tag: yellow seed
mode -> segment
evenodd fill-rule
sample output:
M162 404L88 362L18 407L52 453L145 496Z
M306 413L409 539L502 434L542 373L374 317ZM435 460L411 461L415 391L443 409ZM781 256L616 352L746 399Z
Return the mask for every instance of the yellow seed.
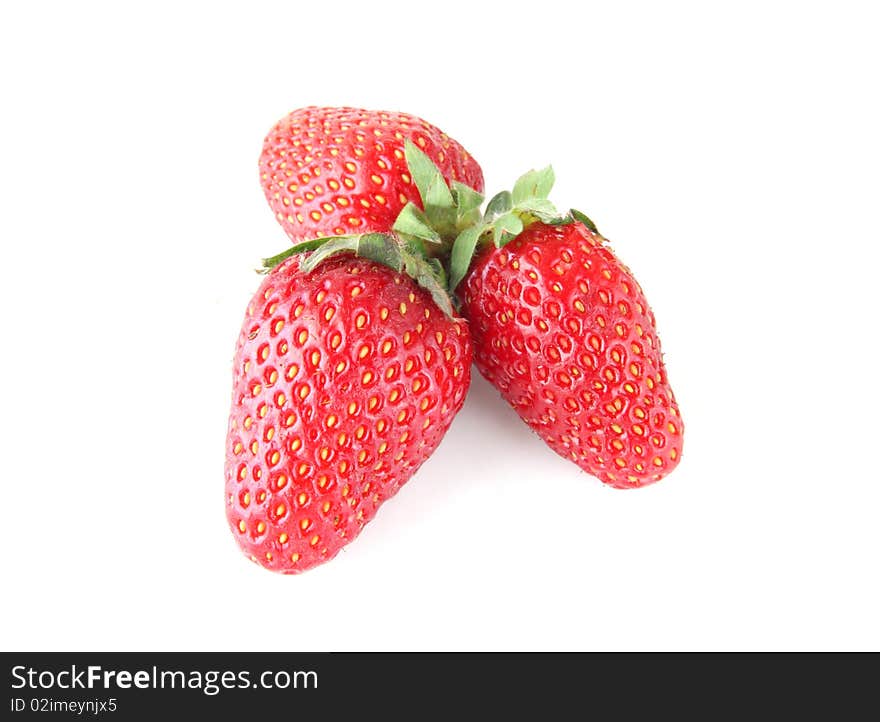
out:
M264 522L260 521L257 525L256 529L258 534L262 534L265 530L266 526Z
M291 562L294 563L298 562L300 558L300 554L294 552L291 556Z

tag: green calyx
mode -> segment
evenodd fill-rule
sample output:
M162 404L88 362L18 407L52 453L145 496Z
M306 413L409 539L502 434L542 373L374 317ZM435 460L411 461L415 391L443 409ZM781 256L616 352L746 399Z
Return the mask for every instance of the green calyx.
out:
M309 254L300 268L308 274L327 259L341 253L349 253L381 264L408 275L429 292L435 302L447 316L453 317L453 293L467 274L479 247L491 245L500 248L510 242L532 223L541 222L554 225L579 222L598 234L595 224L582 212L572 209L566 214L560 214L548 197L555 180L552 167L528 171L516 181L511 191L502 191L491 198L481 213L484 195L457 181L447 182L432 160L408 139L404 151L408 169L422 201L422 207L410 202L401 210L390 232L338 236L319 238L301 243L263 261L261 272L267 272L294 254Z

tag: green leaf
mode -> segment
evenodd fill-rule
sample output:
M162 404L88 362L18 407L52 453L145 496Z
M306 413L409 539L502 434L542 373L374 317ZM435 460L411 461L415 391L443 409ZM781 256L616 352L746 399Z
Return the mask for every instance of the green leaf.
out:
M471 212L479 208L485 198L481 193L458 181L453 181L451 190L456 207L458 217L462 218Z
M450 257L450 268L449 287L452 292L466 275L475 251L477 243L485 227L481 225L470 227L462 231L456 238L453 244Z
M509 212L496 218L493 225L493 241L496 247L500 248L508 243L522 231L524 226L522 220L515 213Z
M360 241L361 235L354 236L342 236L328 241L312 253L309 256L303 263L301 267L305 273L310 273L322 262L328 258L339 253L346 251L356 252Z
M579 221L588 228L595 233L598 233L598 229L592 220L582 212L575 209L570 209L570 214L574 220Z
M529 214L541 221L547 223L551 223L559 219L560 215L558 211L552 202L543 198L531 198L518 203L515 207L515 211Z
M438 176L432 179L423 198L423 202L425 207L427 213L433 208L447 210L453 210L455 205L451 192L443 177L438 172Z
M401 244L393 235L382 233L371 233L362 235L356 252L358 256L387 266L399 272L403 269Z
M399 241L389 234L373 233L353 236L342 236L330 239L311 254L302 264L302 270L306 273L311 273L316 267L329 258L342 252L352 252L359 257L365 258L387 266L399 272L402 268L401 251Z
M447 286L447 275L442 263L438 258L430 257L432 258L426 258L426 262L431 266L444 288Z
M297 244L274 256L262 259L261 264L261 269L257 272L266 273L291 256L311 251L323 245L329 241L340 237L323 237Z
M435 206L441 208L454 208L454 202L450 191L440 171L430 158L413 143L408 138L405 142L404 152L408 168L421 197L424 208L427 212L429 206Z
M512 196L509 191L501 191L492 198L487 205L484 215L484 219L490 220L511 210L513 206Z
M547 198L552 187L555 181L555 175L551 165L539 170L530 170L518 179L515 184L512 192L513 202L515 205L531 198Z
M441 243L441 237L430 225L428 220L423 211L414 204L410 202L401 211L396 220L392 229L401 234L408 235L434 243Z
M446 290L445 275L442 271L442 267L436 259L427 259L422 256L410 253L404 250L402 254L403 270L423 288L428 291L436 304L449 317L453 317L453 310L451 300Z

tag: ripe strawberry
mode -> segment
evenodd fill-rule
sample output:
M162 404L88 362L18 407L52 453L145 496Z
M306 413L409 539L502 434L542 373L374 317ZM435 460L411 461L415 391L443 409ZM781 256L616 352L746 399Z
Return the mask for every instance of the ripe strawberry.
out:
M516 238L501 247L491 247L479 253L464 283L462 312L470 322L476 366L534 431L555 451L615 488L631 488L658 481L677 465L682 451L683 424L664 366L653 314L640 287L628 268L617 259L587 218L574 212L581 220L555 225L533 220L525 229L514 221ZM534 198L521 205L536 207Z
M420 205L420 197L404 157L404 145L407 139L416 144L438 167L447 182L458 182L477 191L483 191L483 177L480 167L464 148L436 127L417 117L403 113L343 108L306 107L294 111L277 123L266 137L260 159L261 182L265 195L279 222L294 244L315 238L347 234L389 231L400 212L409 201Z
M449 318L410 277L367 259L332 255L329 244L305 259L296 255L281 262L265 279L247 309L235 356L233 394L226 449L226 494L228 522L243 552L263 567L285 573L298 573L326 561L355 538L385 500L394 495L436 448L464 401L470 378L471 348L466 324ZM403 254L405 264L397 256L396 267L422 264ZM347 249L352 250L377 238L352 240ZM345 246L345 239L334 239L337 251ZM383 259L398 251L385 246Z

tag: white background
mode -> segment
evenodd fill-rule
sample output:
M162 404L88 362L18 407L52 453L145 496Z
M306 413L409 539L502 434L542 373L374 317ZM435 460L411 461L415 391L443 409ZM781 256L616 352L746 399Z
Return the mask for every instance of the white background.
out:
M876 27L869 3L504 3L295 3L271 4L5 3L0 14L0 194L2 369L0 534L3 548L0 644L6 650L305 650L880 649L877 268L880 163ZM261 195L256 164L263 135L285 112L310 103L404 110L427 118L461 141L482 163L489 189L507 187L522 170L552 162L558 178L555 200L587 211L638 276L656 313L669 373L687 426L680 469L653 488L612 491L548 450L479 377L440 450L352 544L331 563L294 578L271 574L244 559L224 518L223 463L233 347L259 259L288 245Z

